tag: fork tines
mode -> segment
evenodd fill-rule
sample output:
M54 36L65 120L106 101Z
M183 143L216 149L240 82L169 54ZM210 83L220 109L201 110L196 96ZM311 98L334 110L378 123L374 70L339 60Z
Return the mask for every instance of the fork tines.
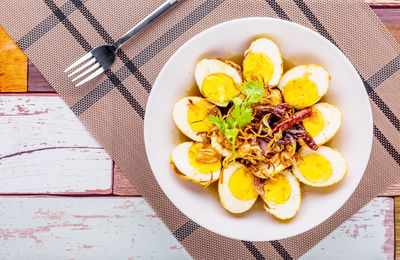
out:
M91 52L89 52L75 62L64 71L64 73L65 73L75 68L75 70L71 72L68 76L69 77L76 76L70 81L74 82L83 77L94 71L94 72L81 81L76 84L77 87L84 84L85 83L96 77L104 71L104 70L96 59ZM82 72L79 74L77 73Z

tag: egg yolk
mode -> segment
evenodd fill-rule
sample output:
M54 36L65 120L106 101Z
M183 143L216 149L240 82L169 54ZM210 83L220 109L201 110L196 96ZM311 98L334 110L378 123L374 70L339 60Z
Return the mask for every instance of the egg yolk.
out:
M313 183L318 184L326 182L331 177L333 173L333 169L330 161L323 156L319 154L309 154L301 158L304 160L298 163L298 167L303 177L309 181Z
M282 174L278 174L273 177L273 178L268 180L264 182L265 199L269 202L275 204L282 204L286 202L290 197L292 192L290 183L288 179L283 175Z
M208 75L203 81L202 86L202 93L208 100L213 101L219 103L224 103L228 102L232 98L238 95L240 92L235 83L233 79L229 76L223 73L216 73Z
M271 59L266 55L262 53L250 53L245 59L243 63L243 74L246 80L249 81L253 80L254 81L259 81L265 84L269 82L272 78L274 73L274 65Z
M258 195L257 191L254 189L253 184L254 179L253 175L247 172L246 172L244 167L242 167L234 172L231 176L228 183L229 188L231 192L234 196L235 197L240 200L250 200L256 198Z
M201 160L199 160L199 154L202 153L202 149L210 149L211 152L214 149L210 146L202 143L196 143L189 148L188 156L189 158L189 163L194 167L196 171L202 174L209 174L218 170L221 168L221 162L218 156L214 158L212 156L212 152L211 154L207 153L203 154L202 158L204 159L204 155L205 156L209 155L209 162L205 162ZM217 155L217 152L215 152L215 155Z
M300 109L311 106L316 102L317 102L320 97L318 94L318 88L316 84L312 81L306 77L296 78L289 81L283 88L283 95L285 102L286 102L297 109Z
M325 122L324 118L321 112L317 109L313 107L312 109L313 113L312 116L309 117L303 120L303 124L308 133L313 137L314 137L318 136L320 132L324 129L325 123Z
M216 107L205 100L201 100L199 101L198 101L193 104L189 104L188 117L188 122L192 130L196 132L206 132L210 130L213 126L213 125L209 120L209 114L212 109Z

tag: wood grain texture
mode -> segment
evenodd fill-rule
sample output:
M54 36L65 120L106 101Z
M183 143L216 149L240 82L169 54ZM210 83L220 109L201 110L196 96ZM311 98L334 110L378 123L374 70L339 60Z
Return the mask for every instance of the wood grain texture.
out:
M125 196L140 196L140 195L136 189L127 178L120 168L119 168L116 164L114 168L113 185L113 193L114 195Z
M143 198L120 198L116 197L70 198L66 197L40 198L9 197L0 199L0 259L191 259L186 252L154 212L147 204Z
M37 92L42 92L40 93L47 92L54 93L55 91L47 81L32 63L33 62L28 61L28 92L34 93Z
M103 197L82 198L60 197L43 197L29 198L21 197L3 197L0 201L0 258L5 259L59 259L61 255L63 259L190 259L187 253L171 234L143 198ZM306 260L313 259L393 259L393 230L394 226L393 217L393 200L389 198L376 198L360 211L325 238L302 258Z
M32 193L79 194L110 194L112 190L112 161L104 150L87 131L63 101L58 96L34 96L0 95L0 131L1 135L0 156L0 194Z
M0 92L27 92L27 58L25 55L18 47L3 29L0 25Z
M400 0L366 0L367 3L371 6L400 6Z
M301 258L302 260L319 259L339 259L343 260L366 259L394 259L394 202L392 198L381 198L374 199L335 230L321 241Z

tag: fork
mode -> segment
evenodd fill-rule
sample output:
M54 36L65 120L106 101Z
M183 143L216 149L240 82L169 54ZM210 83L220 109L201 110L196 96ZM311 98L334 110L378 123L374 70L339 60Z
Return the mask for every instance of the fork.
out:
M67 76L69 77L76 76L71 80L74 82L86 76L83 80L76 84L77 87L82 85L98 76L112 65L115 60L116 56L116 52L129 40L136 34L149 24L160 16L172 7L181 0L169 0L165 2L125 34L113 44L107 45L102 45L95 48L83 56L66 69L64 72L65 74L73 69L76 69Z

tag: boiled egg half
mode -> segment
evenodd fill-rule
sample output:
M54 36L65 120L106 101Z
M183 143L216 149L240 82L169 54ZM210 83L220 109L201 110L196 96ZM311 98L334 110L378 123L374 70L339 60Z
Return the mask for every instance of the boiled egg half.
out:
M308 133L312 136L317 145L323 144L327 142L336 134L340 127L342 123L342 115L339 109L335 106L325 102L321 102L316 104L312 106L313 115L303 120L303 124Z
M304 146L299 151L300 160L293 166L293 172L299 181L305 184L316 187L323 187L332 185L342 180L346 173L348 168L346 161L340 153L334 149L324 146L320 146L317 151L313 150L306 146Z
M264 208L266 212L280 219L289 219L295 216L298 211L300 207L301 201L301 195L299 182L289 169L282 172L273 176L272 178L268 179L264 182L264 195L260 197L264 200Z
M209 116L212 114L220 116L221 113L217 107L203 98L194 96L192 97L186 97L181 99L174 105L173 112L173 118L177 126L183 134L195 141L202 142L202 138L199 133L210 131L209 130L215 126L209 120Z
M250 209L255 202L258 196L258 193L254 187L253 183L255 178L252 173L248 171L246 167L238 162L230 163L223 171L220 179L218 185L218 190L221 203L225 209L232 213L241 213L246 211Z
M260 38L253 41L245 52L244 55L245 57L243 61L243 75L246 81L257 81L261 82L265 85L272 87L278 85L278 84L283 72L283 63L280 51L276 44L273 41L266 38Z
M171 158L171 165L174 172L180 177L187 180L204 185L215 181L219 179L221 168L221 158L219 154L210 146L203 143L185 142L180 144L173 150Z
M226 107L232 98L240 94L240 87L242 83L241 68L236 64L230 61L223 61L219 59L202 59L197 65L195 69L195 79L201 93L207 100L221 107Z
M320 100L321 97L327 92L329 85L330 81L330 77L326 69L319 65L309 64L297 66L291 69L284 74L278 86L281 91L283 95L284 101L292 106L297 109L302 109L311 106Z

